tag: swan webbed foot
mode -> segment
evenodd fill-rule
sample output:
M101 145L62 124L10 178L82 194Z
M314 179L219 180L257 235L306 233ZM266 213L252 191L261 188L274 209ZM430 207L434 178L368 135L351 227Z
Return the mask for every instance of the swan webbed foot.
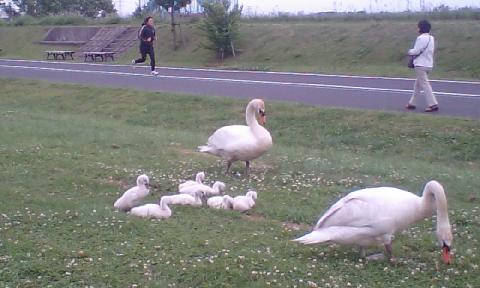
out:
M396 258L392 256L392 251L391 244L385 245L386 251L386 255L383 253L377 253L366 256L365 259L368 261L374 262L375 261L382 261L386 259L390 264L395 265L397 262ZM362 253L362 250L360 250L360 253ZM388 245L388 249L387 247Z
M381 261L385 259L385 255L382 253L375 253L377 254L373 254L365 257L366 260L369 261Z

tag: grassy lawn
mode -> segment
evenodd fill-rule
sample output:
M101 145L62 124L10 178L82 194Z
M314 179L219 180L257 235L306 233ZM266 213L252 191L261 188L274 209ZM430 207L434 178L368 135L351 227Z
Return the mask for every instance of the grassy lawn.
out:
M22 80L0 79L0 196L0 287L232 287L376 287L478 287L480 283L480 198L480 121L398 113L385 113L321 108L271 102L266 103L269 116L267 126L275 142L270 152L252 163L252 177L243 177L243 164L234 163L231 175L222 175L224 167L219 158L195 152L196 146L202 144L215 129L224 125L244 122L245 101L229 99L89 87ZM350 191L365 187L389 185L419 193L429 179L437 179L446 189L454 235L454 263L448 267L440 262L440 249L435 245L434 220L427 220L398 235L394 242L394 253L399 261L395 266L382 261L367 263L359 258L355 247L333 246L301 246L289 241L305 233L329 205ZM113 210L113 202L124 190L133 185L138 174L147 173L153 181L152 193L144 202L153 203L162 195L173 191L182 180L191 178L202 169L208 182L225 181L228 195L244 194L249 187L259 192L257 206L247 214L201 208L173 207L173 217L163 221L137 219ZM382 250L372 246L370 253Z

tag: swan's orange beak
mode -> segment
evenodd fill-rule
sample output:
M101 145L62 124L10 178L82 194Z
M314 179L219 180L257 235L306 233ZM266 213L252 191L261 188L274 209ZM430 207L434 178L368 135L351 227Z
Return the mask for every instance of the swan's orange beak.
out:
M444 244L442 248L442 259L445 264L451 264L452 262L452 255L450 253L450 247Z

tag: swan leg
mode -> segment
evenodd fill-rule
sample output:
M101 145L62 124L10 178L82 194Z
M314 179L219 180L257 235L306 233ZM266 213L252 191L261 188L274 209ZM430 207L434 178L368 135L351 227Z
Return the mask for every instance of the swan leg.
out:
M393 253L392 244L390 241L390 243L384 244L387 256L388 261L392 263L395 263L396 261L397 260L393 257Z
M366 259L366 252L365 248L360 246L359 249L360 258L364 259L365 257Z
M247 175L248 177L250 170L250 163L249 161L245 161L246 165L245 171L245 175Z
M227 175L232 164L232 162L228 160L227 161L227 165L225 173L225 175Z

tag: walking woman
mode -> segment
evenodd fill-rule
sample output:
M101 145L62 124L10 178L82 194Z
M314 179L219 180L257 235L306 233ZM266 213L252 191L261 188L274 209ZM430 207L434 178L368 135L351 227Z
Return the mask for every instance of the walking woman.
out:
M140 50L141 58L134 60L132 60L132 64L142 63L146 61L146 56L148 53L150 60L151 74L155 76L159 74L155 69L155 60L154 49L153 45L155 38L155 31L153 18L149 15L142 24L142 27L139 32L140 46Z
M408 51L408 55L415 57L413 61L416 78L413 95L406 106L406 108L411 110L415 109L422 90L424 93L426 102L428 106L425 110L425 112L431 112L438 111L439 109L438 103L432 91L432 88L429 82L428 75L432 70L434 53L435 41L434 37L430 35L431 25L427 20L420 20L417 25L419 34L420 34L417 38L413 48Z

